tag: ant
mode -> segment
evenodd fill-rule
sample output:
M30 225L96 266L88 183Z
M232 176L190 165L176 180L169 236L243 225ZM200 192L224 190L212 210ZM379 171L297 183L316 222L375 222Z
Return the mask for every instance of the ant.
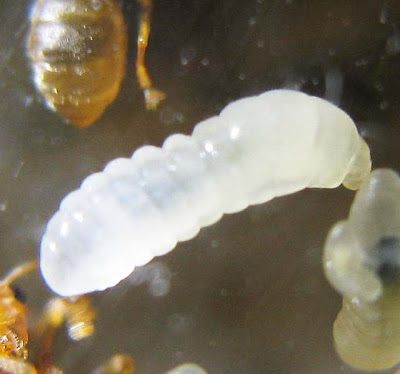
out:
M28 360L28 307L18 299L16 293L11 286L14 281L38 268L38 261L31 261L16 267L0 281L0 374L63 374L62 370L53 364L54 341L60 327L65 324L70 338L76 342L93 334L94 330L93 322L97 313L91 304L88 296L80 296L72 298L53 297L47 304L41 317L37 327L40 337L40 342L35 364ZM134 362L130 356L123 354L117 354L95 370L91 374L134 374Z

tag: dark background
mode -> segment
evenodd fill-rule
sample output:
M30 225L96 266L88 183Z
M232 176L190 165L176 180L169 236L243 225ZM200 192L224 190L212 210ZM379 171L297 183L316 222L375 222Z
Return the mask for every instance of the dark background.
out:
M45 225L64 195L77 187L85 176L102 168L107 161L120 156L129 156L136 147L145 144L160 145L167 135L177 132L190 133L197 122L217 113L227 103L237 98L280 87L294 88L330 99L351 114L371 148L375 167L388 166L400 171L400 1L354 0L156 0L148 62L154 80L169 96L159 112L146 112L134 73L135 44L138 8L134 0L123 3L131 45L129 70L119 97L96 124L83 131L66 124L55 114L49 111L33 88L24 47L30 4L27 0L12 2L0 0L0 270L2 274L18 263L37 257L38 244ZM196 239L181 244L171 253L155 260L113 289L95 296L94 301L99 309L96 335L81 344L69 342L63 332L57 344L56 362L69 373L86 373L112 354L123 351L134 356L138 374L160 374L183 361L196 361L212 374L305 374L356 373L339 362L332 347L331 326L340 305L340 297L328 286L321 269L321 250L329 227L347 214L354 193L341 188L333 190L308 190L224 217L219 223L202 231ZM19 283L28 298L32 319L36 318L49 294L38 275L31 275Z

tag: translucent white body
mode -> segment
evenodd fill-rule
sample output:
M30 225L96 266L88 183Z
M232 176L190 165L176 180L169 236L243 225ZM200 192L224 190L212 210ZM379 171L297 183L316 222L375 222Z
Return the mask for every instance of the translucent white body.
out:
M342 308L335 321L333 331L336 349L341 358L349 365L362 370L378 370L390 368L400 362L400 178L393 170L381 169L373 172L358 192L351 208L348 220L339 222L333 227L327 239L324 251L324 261L325 274L332 285L344 296Z
M346 113L324 100L295 91L275 90L256 96L235 101L226 107L220 114L198 124L191 136L175 135L168 137L161 148L146 146L139 148L130 159L121 158L111 161L101 173L94 174L85 179L79 189L67 195L61 203L59 211L50 220L41 243L40 265L44 279L54 292L66 296L85 293L113 286L132 272L136 266L146 264L155 256L160 256L172 250L178 242L193 238L202 227L216 223L224 213L238 212L250 205L264 203L275 197L295 192L308 187L334 188L342 183L355 190L369 173L371 165L368 147L359 135L353 122Z
M202 368L198 365L193 363L184 363L186 364L182 364L167 372L166 374L207 374L207 372Z

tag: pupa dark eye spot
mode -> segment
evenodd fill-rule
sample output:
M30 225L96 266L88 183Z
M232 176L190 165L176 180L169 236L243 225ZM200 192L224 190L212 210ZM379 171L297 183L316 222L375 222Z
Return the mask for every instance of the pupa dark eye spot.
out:
M400 239L396 237L392 236L384 236L379 242L373 250L375 259L377 273L384 283L388 283L398 281L400 276Z

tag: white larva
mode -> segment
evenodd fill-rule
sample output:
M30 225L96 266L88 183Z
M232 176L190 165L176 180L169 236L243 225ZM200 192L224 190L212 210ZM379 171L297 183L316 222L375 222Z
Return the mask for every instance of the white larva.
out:
M164 374L207 374L207 373L203 368L198 365L194 363L184 363L167 372L167 373Z
M334 324L333 331L336 350L344 362L360 370L380 370L390 368L400 362L400 178L393 170L381 169L373 172L362 186L353 203L347 220L339 222L332 228L325 245L323 262L326 276L334 288L343 295L343 304Z
M72 192L64 198L57 213L51 218L41 242L40 266L44 279L53 291L64 296L83 294L113 286L126 277L138 266L145 264L155 256L160 256L172 250L178 242L193 238L202 227L216 223L223 214L237 212L251 205L267 202L275 197L295 192L308 187L335 188L341 183L354 190L370 172L371 164L368 146L359 135L353 122L346 113L324 100L295 91L285 90L273 90L257 96L238 100L228 105L219 115L199 123L190 137L179 134L168 137L161 148L146 146L139 148L130 159L121 158L111 161L101 173L93 174L84 180L79 190Z

